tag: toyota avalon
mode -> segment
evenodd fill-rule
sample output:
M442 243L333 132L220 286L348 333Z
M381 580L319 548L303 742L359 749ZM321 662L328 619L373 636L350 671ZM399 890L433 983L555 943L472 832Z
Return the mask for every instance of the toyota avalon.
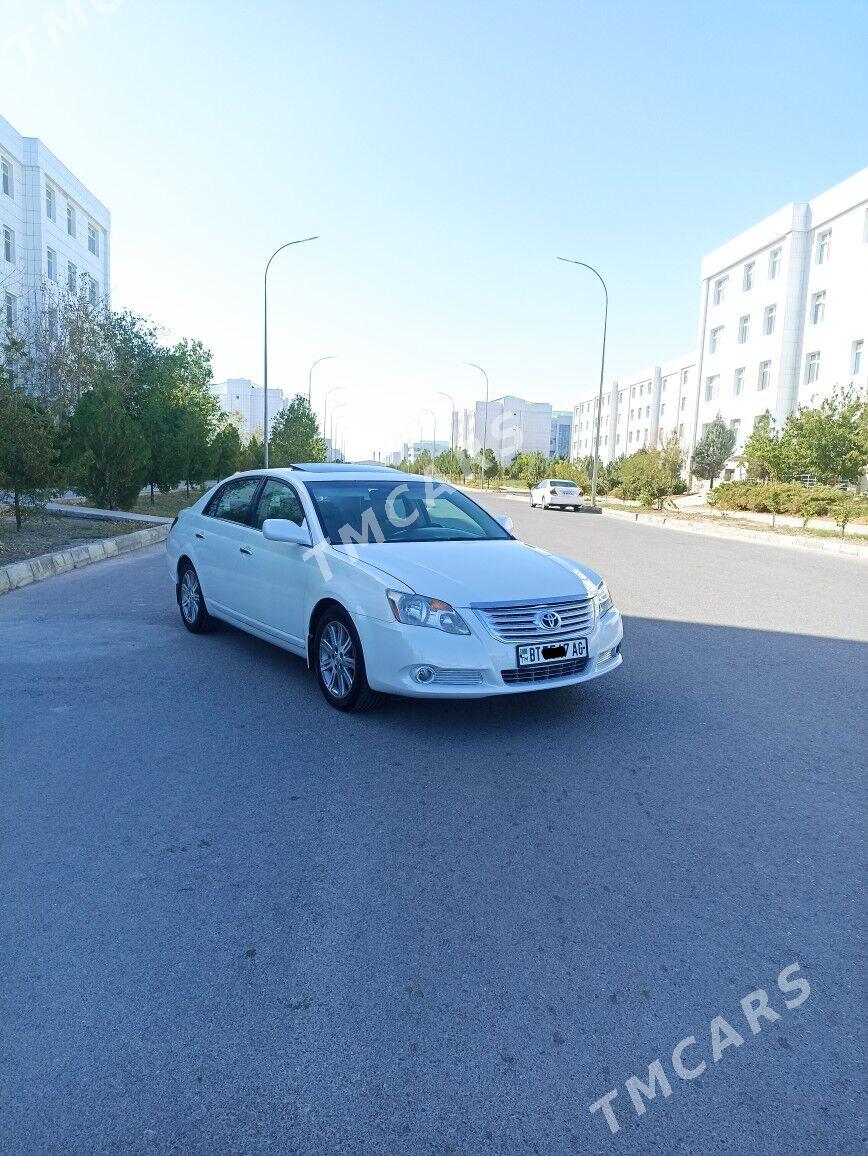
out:
M602 578L591 568L516 539L509 516L494 517L460 489L434 480L381 467L306 464L237 474L217 485L175 519L167 540L168 566L185 628L204 634L220 619L303 657L314 671L326 701L340 710L361 710L373 705L383 693L434 698L468 698L511 694L577 684L613 671L621 663L622 619Z

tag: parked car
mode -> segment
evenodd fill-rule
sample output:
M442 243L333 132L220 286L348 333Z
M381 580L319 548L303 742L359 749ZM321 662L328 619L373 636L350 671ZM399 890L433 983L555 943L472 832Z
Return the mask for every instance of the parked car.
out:
M452 486L385 468L304 463L288 468L240 473L218 484L176 519L167 538L168 566L185 628L203 634L220 619L303 657L314 670L326 702L341 710L359 710L374 704L382 693L434 698L468 698L512 694L580 683L610 672L621 664L622 621L602 577L590 568L515 539L509 516L494 517L466 494Z
M584 492L581 486L572 481L556 479L547 479L537 483L530 491L530 502L532 507L541 506L545 508L571 508L576 511L582 509L584 502Z

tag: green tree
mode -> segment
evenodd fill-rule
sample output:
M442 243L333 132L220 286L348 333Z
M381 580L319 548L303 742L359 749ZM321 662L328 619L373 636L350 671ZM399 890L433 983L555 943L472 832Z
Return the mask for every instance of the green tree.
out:
M543 454L539 452L520 456L519 475L531 488L548 475L551 465L549 458Z
M0 370L0 490L11 494L16 527L20 531L26 514L44 504L55 479L58 454L56 428L51 416L37 400L28 394L22 386L14 385L6 372Z
M212 441L213 473L215 478L221 479L243 468L244 452L237 426L231 422L225 421L219 428Z
M171 356L167 351L155 348L147 359L142 359L139 376L130 400L132 413L144 436L148 449L148 459L145 484L149 488L151 504L154 504L155 487L164 492L175 488L182 478L183 466L179 436L182 412L178 397Z
M749 480L764 482L790 480L793 475L793 465L792 440L789 436L776 433L771 413L767 411L758 418L744 448L742 456L746 465Z
M68 423L67 450L71 480L84 496L98 506L112 510L127 508L135 502L147 476L149 455L147 443L139 425L129 413L124 397L111 381L106 380L82 394Z
M244 470L254 470L262 467L263 463L263 441L254 433L243 447L238 469Z
M685 487L681 477L684 466L684 458L679 438L677 433L674 429L663 443L659 452L659 466L661 481L666 495L676 494L684 491Z
M298 395L283 408L272 423L269 444L269 462L275 466L287 466L295 462L322 462L326 460L326 443L319 435L317 418L305 396Z
M711 489L732 454L736 443L736 432L727 427L721 415L719 413L708 426L694 449L692 472L700 478L709 480Z
M500 473L499 464L491 447L486 447L485 453L479 452L473 457L471 466L474 476L480 479L484 485L492 479L498 477Z
M783 435L791 445L796 474L809 474L822 483L833 484L843 481L856 482L868 462L868 403L856 390L837 391L815 408L800 407L788 418Z

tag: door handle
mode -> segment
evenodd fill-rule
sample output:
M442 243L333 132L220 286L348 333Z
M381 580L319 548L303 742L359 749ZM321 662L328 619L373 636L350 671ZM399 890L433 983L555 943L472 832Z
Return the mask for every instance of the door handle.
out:
M252 550L245 546L240 546L240 553L247 555L252 555Z
M195 537L198 539L204 539L205 535L199 531L195 532Z

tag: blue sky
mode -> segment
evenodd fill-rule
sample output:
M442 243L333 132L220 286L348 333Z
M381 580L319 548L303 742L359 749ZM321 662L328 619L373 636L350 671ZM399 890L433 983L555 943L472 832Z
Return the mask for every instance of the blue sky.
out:
M317 232L322 239L279 256L271 275L271 381L292 392L306 387L308 365L320 355L339 355L319 368L313 398L319 408L325 387L340 384L348 451L356 457L391 448L415 430L423 408L434 408L445 431L448 405L435 392L444 389L465 405L479 393L468 359L487 367L494 396L510 392L564 407L598 375L601 297L593 276L555 261L560 253L599 266L611 290L608 378L681 353L695 345L700 256L787 202L815 195L866 165L868 4L861 0L773 3L415 2L218 0L77 0L79 16L59 20L70 0L5 0L0 46L1 111L20 132L40 137L113 211L113 301L155 317L171 336L199 336L213 349L216 375L261 377L261 267L281 242Z

